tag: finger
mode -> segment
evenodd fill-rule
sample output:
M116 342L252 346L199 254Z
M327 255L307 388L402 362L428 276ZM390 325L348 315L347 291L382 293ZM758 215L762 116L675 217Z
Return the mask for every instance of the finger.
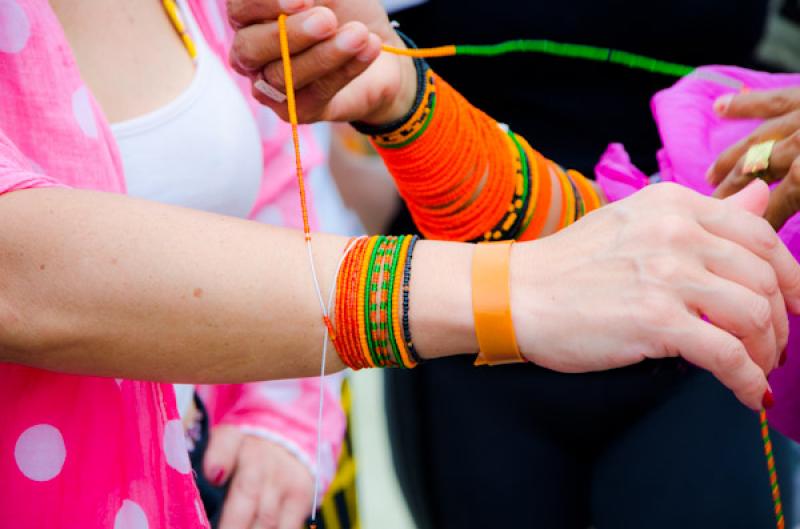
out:
M235 34L231 49L231 63L235 68L243 73L258 71L267 64L275 62L280 63L281 55L279 37L279 28L277 22L271 22L260 24L254 24L240 29ZM338 22L334 12L324 7L315 7L301 13L287 17L286 24L289 51L293 55L310 48L335 34Z
M714 104L714 109L720 116L731 119L767 119L783 115L794 110L800 109L800 88L786 88L782 89L744 92L736 94L726 94L718 98Z
M767 220L776 230L781 228L786 222L800 210L800 157L798 157L787 172L786 176L772 191L765 216Z
M283 13L288 15L296 13L314 6L313 0L227 0L227 6L228 16L231 24L235 29L255 23L277 20L278 16Z
M795 131L788 137L775 143L766 172L766 181L777 181L785 178L794 160L800 156L800 131ZM715 191L715 197L727 197L745 187L754 179L753 175L744 173L744 158L741 158Z
M309 501L305 501L299 498L287 497L284 501L280 514L278 529L296 529L302 527L304 522L309 514L310 506L308 505Z
M777 365L779 357L775 333L772 322L771 306L768 299L738 284L711 274L706 274L700 283L701 287L685 289L683 294L689 308L694 312L704 315L714 324L740 339L746 348L749 355L767 374Z
M278 529L282 507L280 500L281 486L282 485L268 482L264 484L258 507L258 511L251 529ZM302 527L302 518L299 523L291 529L296 529Z
M762 400L768 387L765 373L748 355L745 347L740 340L713 325L695 317L686 315L692 320L681 326L687 330L667 337L676 349L677 353L688 361L711 372L727 387L733 391L742 403L757 411L762 405Z
M788 250L767 221L751 213L739 209L734 202L714 204L715 200L709 200L707 213L700 214L698 219L702 226L711 233L740 245L768 262L775 271L779 286L787 305L792 313L800 313L800 266ZM763 182L755 182L739 193L745 195L751 193L762 194L769 191Z
M215 486L221 486L233 473L238 452L244 436L238 428L226 425L222 425L213 428L210 435L208 447L204 456L203 467L206 478Z
M774 271L768 263L740 246L724 239L714 238L716 247L709 251L706 266L711 273L728 280L739 284L757 294L764 296L769 302L777 350L782 351L788 342L788 321L786 311L785 302L778 286L777 279ZM706 246L712 248L711 243Z
M253 464L240 465L233 477L232 482L224 503L219 529L239 529L250 528L254 522L258 512L263 475L261 465Z
M750 134L724 151L709 170L706 179L713 185L717 185L731 172L742 159L750 147L758 143L769 140L785 138L791 135L800 128L800 111L795 111L780 117L764 122Z
M303 89L325 77L340 73L343 67L361 54L370 43L371 34L362 23L349 23L342 26L336 33L335 38L325 41L302 53L292 57L292 74L295 90L298 96ZM283 63L279 60L264 67L262 73L267 83L282 92L286 90ZM369 66L370 61L358 61L359 68L355 74L349 73L347 81L351 80Z
M361 112L365 106L369 108L370 103L363 100L357 101L355 105L340 105L332 109L333 104L344 95L340 91L367 69L380 53L380 40L376 35L372 34L367 37L364 47L351 58L337 67L328 65L333 72L312 81L308 72L309 68L315 68L312 58L299 64L297 70L299 77L304 85L302 89L296 92L296 102L299 122L304 123L320 121L350 121L358 119L359 115L341 109L356 109ZM282 119L287 120L287 105L276 103L267 95L254 91L254 96L262 103L273 109ZM273 81L280 86L284 85L281 69L279 81ZM357 97L364 98L363 94ZM319 64L324 64L322 59Z

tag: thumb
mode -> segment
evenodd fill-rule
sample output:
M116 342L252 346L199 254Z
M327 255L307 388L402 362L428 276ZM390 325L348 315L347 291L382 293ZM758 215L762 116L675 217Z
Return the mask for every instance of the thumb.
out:
M238 428L228 425L222 425L212 429L207 449L204 457L203 470L206 477L214 486L220 486L228 480L234 468L241 443L244 435Z
M748 186L736 193L728 197L724 200L737 206L758 216L763 216L766 210L769 199L770 191L768 185L763 181L759 179L754 179Z

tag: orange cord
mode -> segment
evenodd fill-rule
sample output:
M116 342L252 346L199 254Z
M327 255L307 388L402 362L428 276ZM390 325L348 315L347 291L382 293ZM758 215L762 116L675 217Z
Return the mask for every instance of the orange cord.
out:
M303 171L300 150L298 128L298 121L291 65L286 26L286 15L282 14L278 17L280 45L286 88L286 92L289 117L292 133L292 138L295 156L296 174L299 188L304 232L306 240L310 240L310 229Z
M382 50L391 54L416 58L431 58L455 56L457 52L456 45L448 45L439 47L423 49L413 49L399 48L384 44L382 46Z

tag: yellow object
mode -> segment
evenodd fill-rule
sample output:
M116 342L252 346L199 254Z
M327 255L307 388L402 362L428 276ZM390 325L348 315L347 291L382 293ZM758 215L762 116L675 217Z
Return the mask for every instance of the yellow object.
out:
M162 0L162 4L173 26L180 37L192 60L196 60L197 54L196 47L191 37L187 31L180 14L180 9L174 0Z
M768 140L752 146L747 150L745 157L745 161L742 169L744 174L756 178L763 178L767 176L767 172L769 168L770 160L776 140Z
M480 352L476 365L497 365L526 362L521 354L516 340L511 313L510 286L510 252L513 241L503 241L476 244L472 261L472 298L475 329Z

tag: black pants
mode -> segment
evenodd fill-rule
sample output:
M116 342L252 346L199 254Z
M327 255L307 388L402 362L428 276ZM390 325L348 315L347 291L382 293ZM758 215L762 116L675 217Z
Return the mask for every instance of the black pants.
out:
M708 374L677 360L651 361L625 369L582 375L564 375L533 366L473 368L469 359L460 358L428 364L410 372L394 371L387 373L387 407L396 469L414 517L420 529L588 529L642 529L771 528L775 523L757 415L739 404L731 393ZM792 451L788 439L772 432L788 527L792 527Z

